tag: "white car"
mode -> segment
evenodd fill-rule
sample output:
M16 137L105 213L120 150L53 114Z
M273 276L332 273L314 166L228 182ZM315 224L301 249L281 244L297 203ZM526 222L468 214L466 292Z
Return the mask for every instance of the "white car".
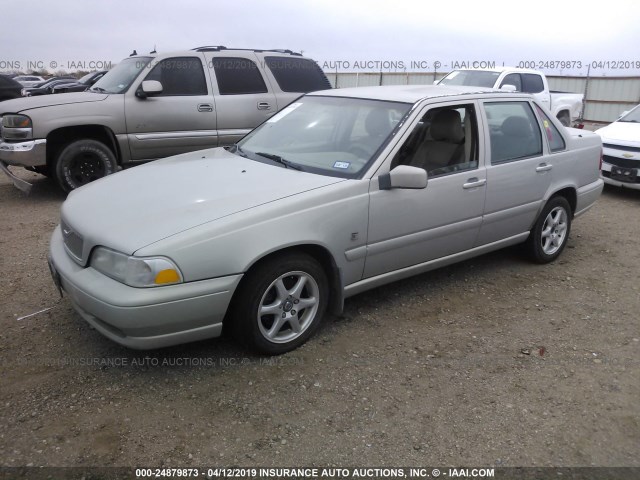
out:
M32 87L36 86L36 85L45 81L45 79L39 76L22 75L24 76L20 76L14 77L14 80L21 84L24 88Z
M601 136L603 143L603 158L601 175L605 183L621 187L640 190L640 104L630 111L625 113L617 120L611 124L596 131Z

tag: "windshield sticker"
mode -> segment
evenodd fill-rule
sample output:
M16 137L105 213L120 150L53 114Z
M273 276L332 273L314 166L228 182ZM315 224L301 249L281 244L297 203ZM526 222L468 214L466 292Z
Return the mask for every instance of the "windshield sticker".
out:
M350 165L350 162L344 162L338 161L334 163L333 168L346 169L348 169Z
M274 123L280 120L300 106L303 104L301 103L293 103L291 104L268 120L267 119L267 123Z

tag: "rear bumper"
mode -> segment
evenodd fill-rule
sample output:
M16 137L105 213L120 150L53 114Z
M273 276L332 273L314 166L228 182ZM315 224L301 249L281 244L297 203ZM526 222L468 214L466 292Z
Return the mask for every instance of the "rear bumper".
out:
M582 187L577 190L577 197L576 210L574 214L574 218L580 216L593 206L601 194L604 186L604 181L600 178L592 183Z
M64 247L61 231L59 226L52 236L50 248L50 263L62 289L68 296L75 310L91 325L103 335L117 343L133 349L153 349L220 336L222 329L222 322L233 294L243 275L234 275L201 281L154 288L133 288L109 278L90 267L81 267L70 258Z

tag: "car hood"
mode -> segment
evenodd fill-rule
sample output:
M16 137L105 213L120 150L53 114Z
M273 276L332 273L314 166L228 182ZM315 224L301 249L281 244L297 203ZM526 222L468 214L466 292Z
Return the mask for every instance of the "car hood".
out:
M4 101L0 105L0 114L5 113L18 113L44 107L69 104L93 102L105 100L109 95L107 94L82 92L70 93L63 95L47 95L22 98Z
M120 172L89 184L72 192L62 206L62 219L66 226L84 239L82 262L86 263L92 247L102 245L129 254L159 240L200 225L233 215L248 209L340 182L344 179L298 171L255 161L232 154L221 148L217 148L179 155Z
M640 123L624 122L615 122L607 126L596 131L596 133L600 135L605 143L615 142L616 144L628 146L640 146Z

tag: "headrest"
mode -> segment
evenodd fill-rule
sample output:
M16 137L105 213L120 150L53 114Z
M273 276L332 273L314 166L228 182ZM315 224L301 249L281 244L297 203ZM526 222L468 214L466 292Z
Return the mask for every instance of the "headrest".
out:
M458 111L454 110L440 110L433 118L430 131L432 139L436 141L442 141L454 143L461 143L464 139L464 132L462 126L461 117Z
M531 126L530 122L526 119L522 117L518 116L510 116L505 119L502 124L501 130L505 136L518 137L531 137Z
M368 134L375 137L380 136L385 136L389 134L391 130L391 124L389 118L389 112L385 109L373 109L367 116L365 120L365 128Z

